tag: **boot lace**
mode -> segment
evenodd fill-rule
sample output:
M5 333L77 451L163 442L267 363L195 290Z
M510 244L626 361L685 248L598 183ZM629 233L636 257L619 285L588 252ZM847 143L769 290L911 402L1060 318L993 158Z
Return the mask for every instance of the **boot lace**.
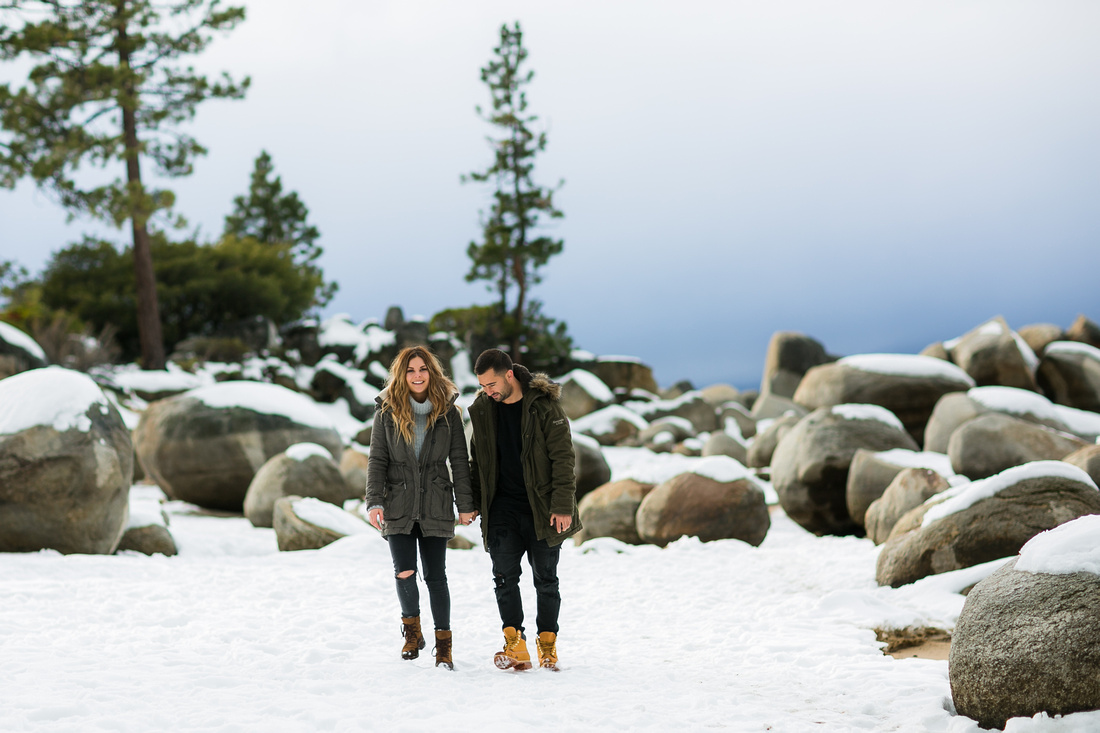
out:
M556 661L556 656L555 641L551 640L545 642L540 638L536 640L540 659L547 660Z

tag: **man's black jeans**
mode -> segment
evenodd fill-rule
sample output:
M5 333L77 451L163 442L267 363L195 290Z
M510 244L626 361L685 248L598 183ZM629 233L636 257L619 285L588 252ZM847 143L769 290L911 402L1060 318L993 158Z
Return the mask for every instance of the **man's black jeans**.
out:
M524 618L519 584L522 557L526 554L533 573L537 602L537 632L557 632L560 601L557 567L560 553L560 546L551 547L547 542L536 538L533 517L529 514L504 511L491 514L488 535L488 544L494 574L496 598L503 628L513 627L522 632Z
M450 601L445 564L448 539L440 537L424 537L417 523L410 534L398 534L387 537L396 575L412 569L413 574L405 578L396 578L397 592L403 618L420 616L419 593L416 576L418 544L424 577L427 585L435 630L450 630Z

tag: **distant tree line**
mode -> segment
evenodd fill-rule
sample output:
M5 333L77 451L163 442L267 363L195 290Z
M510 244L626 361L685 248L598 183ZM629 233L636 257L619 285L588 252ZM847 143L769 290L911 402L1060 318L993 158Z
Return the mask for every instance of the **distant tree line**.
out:
M86 215L131 230L128 244L91 236L55 252L37 278L14 262L0 262L0 316L45 342L63 341L66 335L111 342L100 358L138 359L144 368L161 368L177 343L194 336L212 336L241 321L262 316L280 326L317 312L331 300L338 286L325 280L319 265L319 230L308 221L308 209L293 190L285 193L266 150L256 159L248 193L235 198L221 235L212 243L176 234L186 223L173 209L175 198L170 190L151 188L143 177L142 162L151 162L160 177L189 176L195 158L207 151L178 127L193 118L198 104L208 99L241 99L250 79L209 81L182 60L203 50L216 33L230 31L245 19L244 7L223 6L220 0L0 0L0 61L28 57L34 61L25 86L0 85L0 187L11 188L28 177L73 215ZM515 360L536 368L556 370L567 364L573 344L564 324L546 315L530 289L541 281L541 268L563 249L563 242L544 233L546 222L563 217L553 199L562 182L550 189L533 182L534 161L547 145L546 132L533 129L538 118L527 111L527 87L535 74L524 67L527 54L519 24L501 26L499 44L480 76L490 91L491 109L476 111L493 127L491 164L461 179L488 186L491 204L481 213L483 237L466 248L471 264L466 281L484 281L497 300L490 304L447 309L433 317L432 328L464 335L474 352L493 345L507 349ZM125 174L98 186L78 168L82 166Z

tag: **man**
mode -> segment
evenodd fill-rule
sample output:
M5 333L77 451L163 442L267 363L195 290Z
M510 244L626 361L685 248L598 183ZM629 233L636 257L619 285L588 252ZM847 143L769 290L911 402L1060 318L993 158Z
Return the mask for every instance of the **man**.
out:
M582 528L577 513L573 447L569 422L559 402L561 388L542 373L532 374L499 349L489 349L479 356L474 366L482 389L469 409L473 432L471 443L471 486L482 521L483 540L492 560L496 596L505 639L503 649L495 655L494 662L499 669L530 669L532 665L526 643L519 581L524 554L531 566L537 598L537 648L540 667L557 670L556 642L560 604L557 571L561 543Z

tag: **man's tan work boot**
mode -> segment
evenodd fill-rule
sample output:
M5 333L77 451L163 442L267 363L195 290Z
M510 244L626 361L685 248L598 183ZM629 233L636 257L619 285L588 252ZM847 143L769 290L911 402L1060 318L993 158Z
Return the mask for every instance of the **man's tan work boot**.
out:
M403 659L410 660L418 658L420 650L426 646L426 642L421 632L420 621L420 616L415 617L402 617L403 631L405 642L401 653Z
M513 627L507 627L503 629L505 640L503 649L494 656L494 665L501 669L527 670L532 668L529 654L523 634Z
M539 664L540 668L556 671L560 671L557 665L558 659L556 649L556 634L553 632L541 632L537 637L536 642Z

